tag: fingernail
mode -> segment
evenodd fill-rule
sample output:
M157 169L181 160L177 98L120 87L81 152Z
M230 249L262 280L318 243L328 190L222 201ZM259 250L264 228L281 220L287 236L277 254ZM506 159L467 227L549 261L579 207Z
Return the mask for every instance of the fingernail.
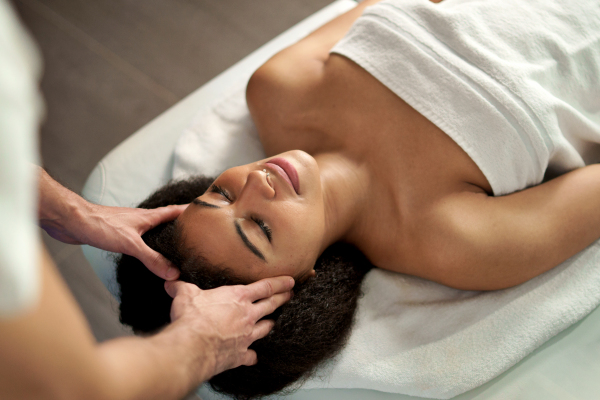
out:
M290 288L294 287L295 282L293 278L290 278L289 282L289 286Z
M165 276L167 279L171 279L175 278L178 274L178 270L172 267L169 267L165 275Z

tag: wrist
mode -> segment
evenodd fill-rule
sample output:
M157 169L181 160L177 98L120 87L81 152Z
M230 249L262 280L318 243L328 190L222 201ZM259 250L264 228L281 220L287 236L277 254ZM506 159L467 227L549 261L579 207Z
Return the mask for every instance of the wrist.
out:
M64 187L50 177L43 169L39 167L39 193L38 216L40 226L46 231L63 232L70 231L69 226L78 226L85 220L90 208L90 204L78 195Z
M209 337L205 335L202 335L190 327L190 324L183 320L179 319L165 327L161 332L154 337L157 341L161 341L163 345L169 345L178 344L177 352L178 363L182 374L188 374L192 386L197 386L213 377L217 369L217 354L216 349Z

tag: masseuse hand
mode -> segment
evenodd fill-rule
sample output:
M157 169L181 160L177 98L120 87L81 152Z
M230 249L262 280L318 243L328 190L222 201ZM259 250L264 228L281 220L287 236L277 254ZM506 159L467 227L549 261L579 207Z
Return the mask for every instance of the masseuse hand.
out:
M179 275L178 268L173 268L170 262L159 253L148 247L140 237L148 230L160 224L177 218L188 205L177 205L148 210L129 208L100 206L90 203L53 180L43 169L37 167L39 175L39 190L40 194L39 215L40 226L53 238L69 244L86 244L113 252L126 254L138 258L148 269L161 278L168 280L175 280Z
M55 239L71 244L86 244L116 253L122 253L138 258L151 271L159 277L169 280L176 279L179 275L178 268L172 268L171 263L159 253L147 246L141 237L145 232L164 222L172 220L178 217L188 205L177 205L148 210L142 209L103 206L88 204L86 212L76 223L75 219L68 220L62 229L54 229L48 224L42 224L43 228Z
M225 370L242 365L254 365L257 360L256 352L247 348L256 340L265 337L273 327L273 320L259 320L272 312L291 298L291 291L295 281L290 277L276 277L261 280L246 286L224 286L210 290L201 290L195 285L179 281L165 282L165 289L173 299L171 314L172 326L178 326L182 329L188 329L196 335L206 358L214 357L215 363L205 375L205 380Z

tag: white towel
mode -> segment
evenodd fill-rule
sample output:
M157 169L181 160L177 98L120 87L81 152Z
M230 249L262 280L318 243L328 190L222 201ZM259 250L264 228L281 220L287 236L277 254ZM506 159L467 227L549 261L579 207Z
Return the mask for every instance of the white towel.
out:
M547 340L591 312L600 302L600 240L559 266L515 288L492 292L469 292L452 289L421 279L376 269L368 274L363 285L364 296L359 302L355 325L348 343L339 356L320 369L318 376L304 384L303 388L363 388L433 398L450 398L485 383L509 368ZM265 157L249 115L244 96L245 83L240 82L202 113L183 134L176 148L173 178L183 178L195 174L213 175L229 167ZM583 165L582 157L571 152L574 146L552 133L553 146L559 145L560 151L550 151L544 139L535 145L513 148L508 138L499 142L503 145L496 149L501 159L508 150L525 157L522 165L518 161L510 161L509 168L524 168L524 176L502 177L513 172L491 173L496 179L492 185L496 194L503 193L519 185L524 186L541 181L539 169L544 165L531 155L547 152L546 157L564 170ZM598 121L598 114L562 104L554 108L557 114ZM583 76L587 92L598 93L598 76ZM500 119L509 117L505 114L491 117L487 131L506 126ZM597 127L578 122L577 127L591 135L590 142L596 141ZM419 3L426 11L431 6L423 0L405 0L402 5ZM553 124L572 121L571 117L557 116ZM588 110L598 106L599 97L589 99ZM483 1L455 1L457 5L479 4ZM433 21L431 25L444 29L451 29L440 21ZM444 121L449 124L460 121L457 115ZM507 9L513 6L509 0L501 2ZM420 101L424 103L431 100L424 93ZM531 127L524 123L519 135ZM598 8L596 4L589 4L590 10ZM473 108L466 108L465 113L475 112ZM584 62L589 61L583 47ZM451 106L455 114L462 109ZM429 18L424 12L422 24ZM420 65L420 70L427 74L427 69ZM427 82L419 81L426 88Z
M235 83L229 91L225 91L219 99L215 99L215 104L195 117L190 127L186 128L176 144L174 155L173 178L178 179L200 174L215 177L223 171L234 166L246 164L264 158L265 154L259 139L257 130L253 123L245 101L245 89L247 78Z
M490 183L495 195L506 194L540 183L548 166L559 173L583 166L585 162L600 162L600 27L600 2L596 0L445 0L438 4L423 0L387 0L367 8L348 34L331 50L353 60L455 140L480 168Z

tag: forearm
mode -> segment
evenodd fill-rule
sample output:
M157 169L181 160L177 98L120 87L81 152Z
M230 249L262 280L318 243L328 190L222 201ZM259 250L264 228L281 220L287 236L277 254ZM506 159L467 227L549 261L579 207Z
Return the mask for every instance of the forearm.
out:
M178 399L203 380L208 379L214 363L210 352L197 337L197 343L192 343L193 337L183 329L168 329L150 338L131 337L118 339L97 345L82 314L47 254L43 253L41 264L41 297L38 305L23 316L10 319L0 319L0 398L31 399L87 399L91 400Z
M38 215L40 226L47 231L51 230L55 231L64 229L67 223L76 223L83 218L83 215L90 205L88 202L78 195L61 185L49 176L46 171L40 167L36 167L38 171L39 202Z
M104 343L98 347L99 357L108 373L106 377L107 385L113 395L110 399L179 399L202 382L210 378L214 369L214 358L203 342L193 339L189 333L182 329L167 329L149 338L129 337L121 338Z

